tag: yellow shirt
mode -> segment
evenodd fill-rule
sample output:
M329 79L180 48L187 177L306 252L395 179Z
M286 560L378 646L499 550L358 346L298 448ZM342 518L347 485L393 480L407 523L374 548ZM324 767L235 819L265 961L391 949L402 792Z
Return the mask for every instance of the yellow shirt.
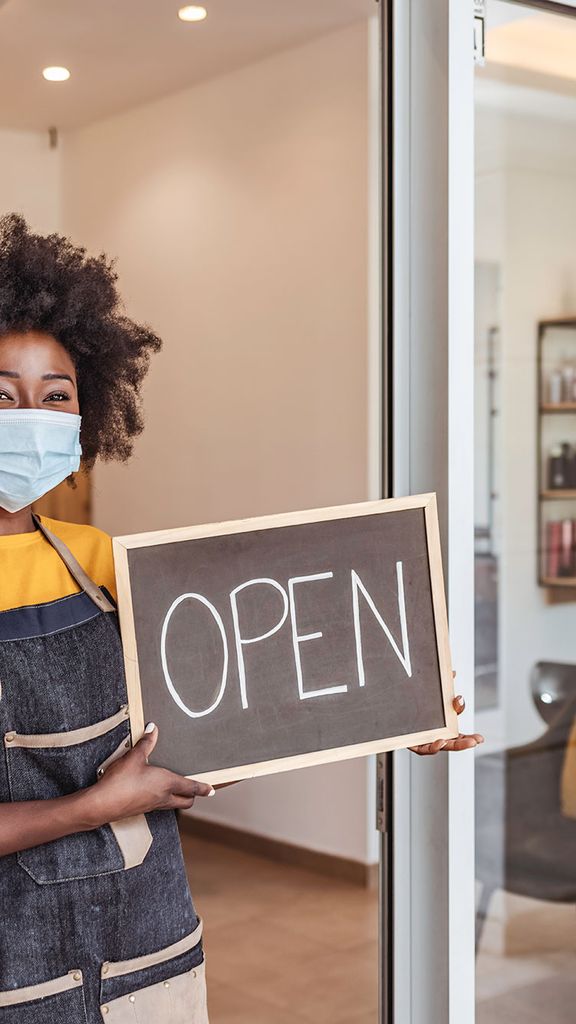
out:
M0 611L46 603L79 592L79 588L61 559L38 529L33 532L11 535L0 535ZM68 546L82 567L97 585L106 588L116 601L116 592L111 539L106 533L94 527L58 521L42 515L39 519Z

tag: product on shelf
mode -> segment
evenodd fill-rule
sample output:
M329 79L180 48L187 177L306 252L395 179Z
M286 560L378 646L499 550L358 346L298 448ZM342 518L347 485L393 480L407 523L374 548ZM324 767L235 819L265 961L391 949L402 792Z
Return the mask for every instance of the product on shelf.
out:
M546 523L545 542L545 576L550 579L571 578L576 577L576 520L568 518L553 520Z
M550 372L548 379L548 401L552 404L556 405L562 403L562 384L563 382L561 370L555 369Z
M555 367L548 372L547 383L547 401L554 405L560 405L564 403L576 403L576 363L574 360L564 357L560 366Z
M576 489L576 448L568 442L564 442L551 447L548 462L548 489L553 490L568 490Z

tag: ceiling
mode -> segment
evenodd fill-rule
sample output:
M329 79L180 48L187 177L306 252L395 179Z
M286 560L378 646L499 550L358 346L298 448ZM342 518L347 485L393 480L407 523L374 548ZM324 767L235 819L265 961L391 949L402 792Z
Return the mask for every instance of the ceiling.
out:
M532 12L527 16L490 28L487 33L486 54L488 62L552 77L576 80L576 18Z
M185 24L176 17L180 0L0 0L0 126L20 129L75 128L240 67L279 50L294 46L369 16L376 11L375 0L201 0L209 11L205 22ZM62 83L45 82L40 72L47 65L65 65L71 72L70 81Z
M530 115L572 121L576 121L576 18L546 13L500 0L489 0L487 7L486 66L476 70L476 100L477 104Z
M487 0L486 7L486 26L488 30L502 24L537 16L538 12L530 9L522 5L508 2L504 0Z

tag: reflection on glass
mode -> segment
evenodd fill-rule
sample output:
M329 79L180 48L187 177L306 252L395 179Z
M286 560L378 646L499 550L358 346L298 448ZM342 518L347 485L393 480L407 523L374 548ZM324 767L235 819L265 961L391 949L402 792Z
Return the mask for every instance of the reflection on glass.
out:
M576 20L494 0L488 5L487 64L476 73L476 514L476 668L478 726L488 740L477 756L477 1018L479 1024L546 1023L565 1024L574 1020L576 981L576 421Z

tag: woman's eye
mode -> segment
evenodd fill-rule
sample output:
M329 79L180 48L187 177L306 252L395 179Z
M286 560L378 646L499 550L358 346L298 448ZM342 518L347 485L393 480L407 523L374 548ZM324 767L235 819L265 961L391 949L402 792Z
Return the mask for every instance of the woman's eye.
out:
M53 392L44 399L44 402L54 402L69 401L70 397L67 393L61 391L57 392Z
M10 396L7 392L3 391L0 390L0 401L13 401L12 396Z

